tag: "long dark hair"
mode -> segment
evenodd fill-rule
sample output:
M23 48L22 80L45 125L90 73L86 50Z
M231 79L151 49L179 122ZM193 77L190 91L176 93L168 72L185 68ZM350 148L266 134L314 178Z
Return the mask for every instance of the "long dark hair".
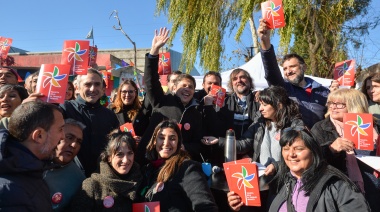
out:
M169 158L165 162L159 173L156 182L165 182L169 180L175 173L185 160L190 159L189 154L181 149L183 140L182 139L182 135L179 127L176 121L170 120L165 120L158 124L154 131L153 135L147 147L146 156L149 161L153 161L158 159L158 154L156 148L156 141L159 131L166 128L170 128L174 130L177 134L178 140L177 148L174 154Z
M302 180L303 186L301 187L306 193L306 195L310 195L310 192L314 189L318 182L320 178L324 175L327 164L324 162L321 148L319 144L314 139L305 126L305 129L301 130L289 129L291 130L284 130L281 136L280 140L281 152L285 145L292 145L295 141L298 138L304 141L305 146L311 151L312 157L312 163L310 167L305 170L302 174ZM290 170L288 166L287 166L283 157L281 157L279 164L279 170L276 176L279 188L287 182L288 174Z
M282 87L278 86L271 86L259 92L259 101L261 101L272 106L276 112L275 113L275 117L276 121L275 125L277 129L281 129L286 126L286 124L292 122L290 121L297 118L301 118L301 114L299 112L299 108L297 103L290 99L288 95L286 90ZM271 120L265 119L266 125L269 130L271 129Z

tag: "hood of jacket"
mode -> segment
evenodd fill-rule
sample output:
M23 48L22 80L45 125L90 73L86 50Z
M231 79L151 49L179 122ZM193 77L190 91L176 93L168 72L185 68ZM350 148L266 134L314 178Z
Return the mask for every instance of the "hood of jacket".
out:
M49 162L39 160L32 152L23 145L16 139L11 136L8 132L4 130L0 130L0 174L7 174L24 173L30 175L36 175L36 177L42 177L41 173L45 170L51 167L47 166Z

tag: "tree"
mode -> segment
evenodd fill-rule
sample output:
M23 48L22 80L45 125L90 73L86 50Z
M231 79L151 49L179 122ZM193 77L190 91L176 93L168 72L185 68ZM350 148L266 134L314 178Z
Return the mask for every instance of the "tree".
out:
M314 0L312 1L302 0L297 2L297 8L290 4L291 1L285 1L289 3L284 3L284 8L286 15L286 20L287 26L280 30L280 35L281 41L280 45L283 49L283 55L290 51L297 53L304 57L312 75L322 77L332 77L332 71L335 63L347 59L347 45L348 41L352 42L357 40L353 34L347 32L346 23L358 16L365 15L371 0L350 0L346 1L326 0ZM355 27L368 29L370 21L368 21ZM363 30L357 34L361 36L367 31ZM294 39L294 43L290 48L291 39Z
M347 58L346 47L347 43L356 39L348 33L350 28L345 28L344 24L353 19L359 15L366 15L370 0L283 0L284 11L287 25L283 28L279 30L281 54L289 53L290 51L298 53L304 57L309 65L311 72L314 76L331 77L331 71L335 63ZM184 44L184 56L181 62L189 70L193 67L198 52L200 59L200 65L207 70L212 70L217 71L220 67L221 54L224 48L222 42L224 36L227 29L231 30L238 26L238 29L234 39L238 41L247 23L250 19L253 23L252 14L260 9L260 4L264 1L254 0L249 1L243 0L205 0L201 1L191 0L157 0L156 11L157 14L161 12L167 13L169 21L173 24L171 39L173 39L177 32L182 29L182 40ZM362 25L353 27L363 28L362 33L365 33L365 28L369 28L374 21L368 21Z

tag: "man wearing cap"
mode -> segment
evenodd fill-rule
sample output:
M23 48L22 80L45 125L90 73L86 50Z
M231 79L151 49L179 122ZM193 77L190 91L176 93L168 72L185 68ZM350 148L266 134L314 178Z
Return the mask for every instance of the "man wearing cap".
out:
M15 69L7 67L0 67L0 88L2 85L9 84L17 85L18 83L19 78L20 78Z
M45 163L51 160L58 142L64 138L63 128L64 124L63 116L56 105L40 102L28 102L18 106L10 118L8 130L0 130L0 211L52 211L49 191L48 187L43 179L43 171L47 169L50 163Z

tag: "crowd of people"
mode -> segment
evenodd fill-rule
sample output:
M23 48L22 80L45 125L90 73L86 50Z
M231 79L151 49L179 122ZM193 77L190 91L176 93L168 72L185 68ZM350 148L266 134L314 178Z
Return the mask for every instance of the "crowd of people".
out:
M215 107L215 97L210 93L212 85L221 85L222 79L218 72L210 71L204 75L201 91L195 91L196 81L192 76L177 71L168 76L168 91L164 92L158 75L159 51L169 39L169 30L165 28L155 31L151 51L145 55L144 81L146 94L142 102L138 99L139 88L133 80L125 80L113 91L111 104L105 107L99 103L106 90L102 76L96 69L90 67L86 75L78 75L74 81L69 83L65 102L59 105L46 103L41 100L42 94L36 92L37 73L31 74L25 81L25 87L18 85L18 73L11 67L0 67L0 211L131 211L134 203L159 202L161 211L343 211L351 210L364 211L380 211L380 184L379 173L355 158L355 154L380 156L379 131L380 74L372 75L365 79L362 90L340 88L334 80L329 90L305 75L306 65L302 57L296 54L286 55L283 59L284 77L282 77L270 39L270 32L264 20L260 20L259 34L265 77L270 87L255 92L254 80L246 70L238 68L232 71L228 84L230 92L226 96L223 108ZM201 165L203 161L221 167L224 161L225 132L229 129L235 130L237 158L250 158L266 167L262 179L269 189L260 189L261 207L245 206L240 196L236 192L211 187ZM374 117L374 150L368 151L355 149L354 143L343 135L343 117L344 113L371 113ZM135 135L121 131L119 127L128 122L133 124Z

